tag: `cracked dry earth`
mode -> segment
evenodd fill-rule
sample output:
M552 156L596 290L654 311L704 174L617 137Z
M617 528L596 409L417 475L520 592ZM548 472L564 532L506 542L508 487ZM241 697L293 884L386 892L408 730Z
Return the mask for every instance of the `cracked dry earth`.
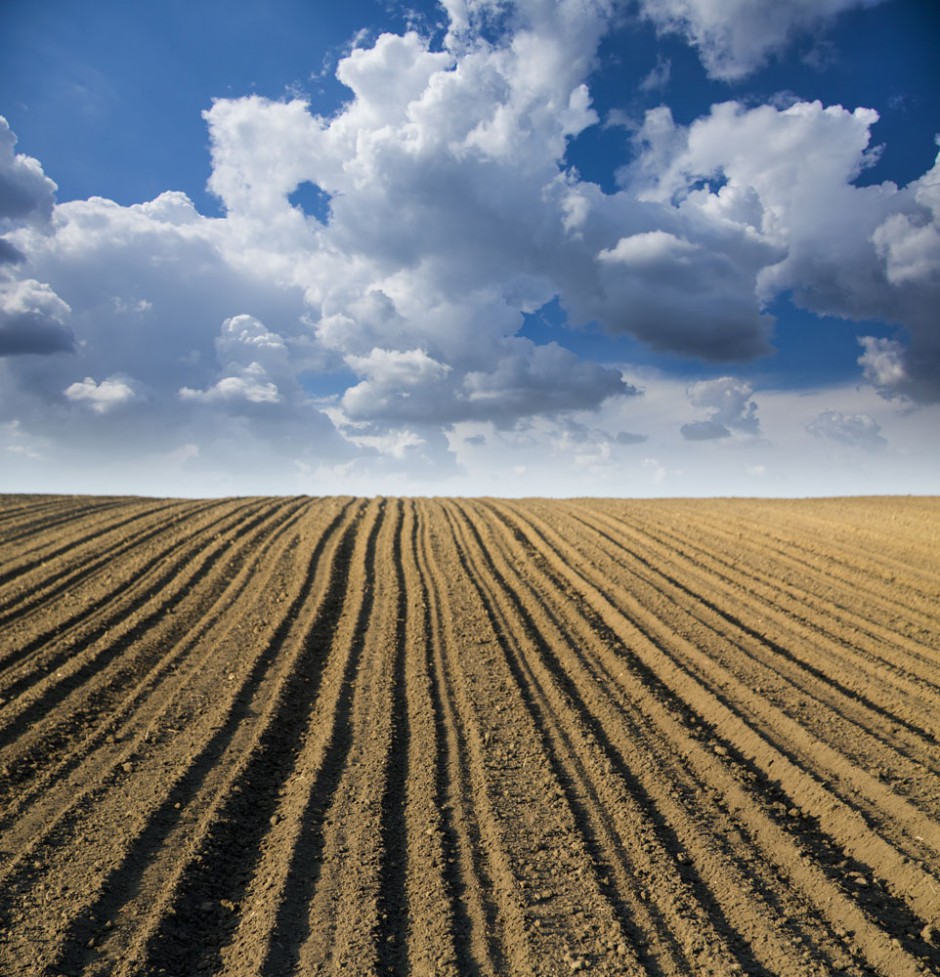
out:
M252 498L204 501L9 495L0 498L0 972L12 977L170 975L568 975L926 975L940 970L940 498L685 501Z

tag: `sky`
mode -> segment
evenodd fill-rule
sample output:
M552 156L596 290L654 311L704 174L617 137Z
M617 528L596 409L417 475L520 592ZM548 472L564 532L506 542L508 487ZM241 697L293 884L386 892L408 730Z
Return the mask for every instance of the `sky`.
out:
M156 5L118 0L0 0L0 491L204 496L266 494L581 496L797 496L940 493L940 4L927 0L350 0L341 4L293 0L168 0Z

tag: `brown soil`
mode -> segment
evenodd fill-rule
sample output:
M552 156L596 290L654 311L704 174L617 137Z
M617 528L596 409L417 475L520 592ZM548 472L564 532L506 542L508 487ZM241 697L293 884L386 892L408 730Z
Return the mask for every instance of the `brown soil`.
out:
M797 501L569 501L274 499L203 501L0 496L0 973L16 976L103 975L540 975L925 975L940 971L940 499L912 498Z

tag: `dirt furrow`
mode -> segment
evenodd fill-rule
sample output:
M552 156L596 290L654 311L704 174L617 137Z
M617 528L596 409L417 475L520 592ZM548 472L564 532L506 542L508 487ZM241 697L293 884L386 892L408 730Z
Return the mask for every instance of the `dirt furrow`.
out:
M389 930L389 892L396 891L404 903L404 852L398 842L402 824L400 813L401 794L389 790L393 771L407 753L407 729L395 730L396 713L402 708L394 683L402 649L398 581L395 560L401 532L400 504L378 502L384 516L366 549L362 580L363 599L347 642L356 664L341 719L342 762L323 816L323 838L317 884L309 898L307 937L296 945L298 971L333 973L351 969L366 973L385 973L392 964L407 959L407 932L400 917L394 933Z
M28 977L288 977L293 974L376 977L562 977L578 971L620 977L923 977L940 972L940 671L939 499L728 500L263 499L191 500L0 495L0 973Z
M99 521L81 518L76 528L81 534L77 536L57 532L47 545L25 553L22 559L6 562L0 576L1 624L20 616L62 594L122 555L161 534L167 526L179 519L189 518L193 508L208 508L213 503L169 502L158 505L151 502L133 506L117 506Z
M876 776L883 763L894 766L882 750L881 759L871 772L860 763L848 762L830 726L819 726L802 718L805 699L797 698L798 709L788 710L778 688L769 696L758 678L737 674L745 657L724 641L715 642L713 633L701 632L673 599L664 600L657 590L645 591L639 578L634 573L624 580L642 613L633 619L668 646L670 634L684 666L722 697L733 697L735 711L783 753L823 781L831 781L830 789L861 814L887 839L909 857L923 854L923 843L936 854L940 836L934 813L937 806L935 777L922 770L920 792L926 811L918 809L912 798L904 797ZM606 579L622 580L617 566L606 566L602 559L599 564ZM858 737L849 747L850 759L862 743ZM892 700L885 696L885 704L891 716ZM907 710L901 702L898 724Z
M869 672L867 684L835 648L821 646L790 626L785 616L760 603L740 604L734 591L720 586L693 564L678 563L651 543L643 547L603 519L599 522L579 509L570 517L590 530L592 540L612 562L614 576L631 575L672 601L697 624L690 623L683 632L785 712L863 766L903 785L903 792L934 818L940 813L940 797L936 797L936 775L940 769L934 733L911 722L911 702L916 689L905 689L902 697L896 688L876 685ZM925 705L916 715L933 725L940 700L932 709ZM834 675L825 669L836 662L841 666Z
M824 783L825 806L841 811L853 823L862 820L861 813L878 820L880 834L874 834L875 845L887 868L903 857L924 858L934 861L940 852L940 826L866 771L850 762L827 743L822 741L737 678L685 636L683 621L677 618L672 602L643 604L636 593L635 578L631 579L630 589L615 583L615 575L595 570L616 599L619 611L656 647L669 656L670 664L693 679L706 694L722 704L722 713L734 718L736 728L746 728L792 769L812 778L817 790ZM585 568L591 565L578 550L574 550L576 564ZM923 879L914 887L923 890ZM923 892L917 899L923 905Z
M531 545L545 549L559 578L579 592L606 625L661 680L678 702L685 703L710 730L723 751L753 764L770 780L778 780L798 807L810 814L841 849L861 864L874 874L904 902L927 923L935 917L940 891L923 863L902 856L869 828L854 809L837 798L743 722L727 700L682 668L666 648L684 643L674 634L665 646L634 624L634 598L586 568L577 553L552 531L529 514L525 517ZM807 896L815 890L828 893L818 906L833 923L843 925L850 916L859 923L854 932L870 960L887 973L917 972L913 960L901 949L895 947L878 927L866 922L861 910L826 883L825 875L809 858L795 857L778 826L753 810L753 803L694 739L688 745L697 756L695 763L709 763L727 795L735 800L728 806L744 820L768 859L784 859L779 865ZM684 651L691 656L696 652L691 646ZM519 517L519 505L510 510ZM629 618L620 608L629 608Z
M408 912L403 929L408 935L407 959L411 973L456 977L467 964L466 945L455 937L459 927L466 931L468 916L456 896L453 871L448 872L446 859L453 856L453 835L444 838L445 821L442 809L447 800L441 778L447 774L441 756L446 747L440 724L439 701L432 690L433 644L441 638L434 625L429 584L419 560L419 535L424 531L423 517L413 499L406 501L397 555L399 569L398 654L396 690L398 694L396 723L408 724L409 740L406 751L396 751L404 768L398 771L403 793L399 810L402 822L397 828L399 847L404 848L406 907ZM386 858L390 857L396 838L386 839ZM388 884L384 896L386 905L395 895Z
M805 915L777 878L754 870L753 852L727 811L715 818L713 788L676 763L675 750L661 732L637 725L637 702L617 700L610 690L617 684L611 673L583 653L591 647L602 658L610 653L597 643L595 624L570 613L565 595L553 586L547 591L535 590L529 573L517 573L519 551L498 540L498 526L489 537L491 553L504 552L492 573L505 581L506 594L516 601L525 632L539 635L537 653L530 658L559 714L561 734L578 741L595 792L603 798L617 840L606 843L602 852L629 851L632 864L615 872L619 897L631 905L637 921L632 939L643 949L647 972L776 974L813 972L794 934L814 929L798 917ZM816 929L812 943L818 958L828 939ZM640 684L642 699L654 694L654 688ZM476 517L475 523L483 528L488 520Z
M324 821L346 765L351 743L351 707L356 677L361 661L363 630L372 602L369 574L381 521L381 508L374 504L344 540L339 572L333 575L322 613L303 639L308 647L315 640L327 654L317 688L306 690L310 700L305 714L297 717L305 722L291 772L283 774L283 786L270 820L270 829L261 843L256 868L247 884L233 938L221 951L226 973L271 975L292 972L297 966L300 949L310 934L309 904L319 880L324 842Z
M29 783L18 777L15 791L5 784L9 804L5 802L1 822L12 825L7 844L18 851L17 836L35 843L86 794L107 780L116 768L128 760L130 744L156 742L161 728L174 726L167 713L186 696L193 697L201 676L212 660L195 653L206 641L219 642L240 626L239 603L253 604L254 594L275 593L279 604L283 592L273 584L280 563L284 563L297 543L296 534L291 541L285 539L310 503L285 504L273 525L264 524L237 539L243 557L252 554L254 559L242 559L237 575L221 587L213 606L186 635L185 639L160 656L155 666L141 675L134 673L134 683L121 699L116 693L95 718L86 713L87 724L68 731L72 739L57 738L54 752L47 749L42 753L42 763ZM49 734L41 741L48 748L55 738ZM209 689L202 694L205 702L210 698ZM216 676L208 678L210 685L217 682Z
M45 502L27 503L22 508L12 511L0 527L0 552L7 556L7 547L18 559L29 554L33 548L27 541L36 537L40 538L39 546L47 546L56 542L61 536L61 525L76 521L91 522L99 514L117 510L126 515L130 499L117 497L96 499L66 496ZM161 504L155 500L139 499L140 505L151 508ZM6 503L3 510L6 516L7 510Z
M891 574L881 583L882 569L874 565L854 568L851 575L835 578L828 572L825 559L795 560L786 550L771 546L758 546L740 530L706 533L708 510L700 507L686 523L694 526L702 541L694 540L682 529L682 522L658 529L665 545L692 552L695 560L709 566L734 586L745 584L747 598L753 593L772 606L778 606L806 630L833 636L836 640L862 651L868 660L883 670L899 670L896 652L901 651L907 669L924 681L937 685L936 670L940 660L934 613L937 600L918 595L906 600L898 576ZM891 539L882 540L882 550L890 550ZM940 574L933 589L940 597ZM646 530L633 521L637 530Z
M825 604L813 598L811 591L822 592L819 573L798 589L789 585L785 570L765 552L759 558L759 566L754 566L742 553L736 537L707 544L699 538L700 521L689 520L670 529L651 529L648 524L625 518L613 519L594 506L577 508L577 513L605 520L605 528L628 538L627 555L646 554L638 557L663 577L670 562L680 561L679 578L684 581L688 567L706 576L727 596L722 598L722 606L746 608L750 616L763 627L772 622L786 633L797 634L805 645L817 647L852 672L858 673L860 686L875 680L894 684L907 697L925 695L937 699L939 687L936 654L929 643L900 634L888 620L871 620L872 600L859 594L859 587L844 586ZM833 614L837 603L848 609L850 619L854 609L867 610L866 624ZM810 605L822 607L814 614L809 613Z
M97 627L99 634L107 630L113 607L125 608L127 592L133 590L146 595L159 589L168 580L167 569L180 566L181 547L193 547L194 535L206 533L235 521L250 507L255 511L265 504L260 500L253 503L226 504L216 503L199 505L173 525L172 533L160 521L143 537L128 545L118 562L108 559L94 561L96 573L75 571L85 578L71 591L54 570L52 576L59 583L46 589L40 588L35 597L19 607L11 607L1 625L7 643L0 660L4 683L8 682L10 670L26 662L26 670L31 674L48 667L51 649L78 640ZM31 657L41 651L46 661L36 662Z
M118 505L126 501L115 498L104 500L82 499L66 496L4 496L0 508L0 557L20 556L27 545L27 541L30 536L48 531L49 526L74 517L77 509L84 519L90 510L99 505Z
M533 913L533 902L539 903L538 877L551 875L543 863L556 826L541 817L547 798L529 807L532 787L520 796L509 778L517 729L509 701L508 676L490 670L498 663L496 638L466 565L466 550L460 548L455 537L455 516L447 505L434 501L430 506L427 558L441 623L441 653L435 661L443 715L450 719L449 738L454 776L450 790L455 799L453 827L461 845L461 877L469 915L476 926L471 945L479 972L533 974L540 956L540 942L546 940L545 923ZM514 830L514 820L522 811L523 836ZM534 833L542 836L525 846L524 838ZM546 915L553 915L549 900L545 900Z
M413 557L424 603L425 659L423 666L428 684L428 696L433 717L435 742L432 823L427 830L432 844L432 858L439 854L449 908L452 930L443 944L441 970L447 974L452 950L457 973L488 977L504 972L505 948L500 944L497 910L493 897L493 860L483 841L475 800L478 783L470 771L468 737L445 666L445 644L452 647L451 610L431 545L441 529L439 512L422 502L419 511L419 532L415 533ZM415 906L422 904L420 897L415 897ZM433 913L442 914L439 906Z
M843 515L842 524L829 522L819 526L811 517L814 505L789 505L786 520L781 519L778 506L764 507L767 518L735 518L732 510L723 518L714 505L686 502L672 527L690 522L698 527L709 549L731 551L759 572L769 559L781 569L780 576L798 585L802 580L810 583L804 592L814 599L834 594L861 598L854 608L863 617L876 611L890 620L900 609L920 627L930 626L930 608L940 594L940 586L934 557L935 547L923 546L923 527L931 523L929 510L920 528L900 536L895 527L884 528L876 534L867 531L865 524L873 510L856 509L862 500L846 500L846 513L852 513L852 534L847 540L844 531L850 517ZM604 507L624 516L627 511L617 505ZM828 614L836 610L820 600L819 607ZM919 542L912 548L902 548L901 539L906 543ZM863 544L867 535L873 537L867 547ZM886 592L891 594L891 600L884 600Z
M283 818L281 802L295 781L302 786L308 773L295 765L303 751L304 737L310 735L310 712L334 663L329 647L356 577L355 555L362 521L375 525L375 512L358 503L351 509L345 504L319 536L309 536L289 605L272 632L265 630L260 646L264 649L233 708L254 721L247 730L228 722L233 731L225 763L213 763L205 786L191 804L190 828L181 851L168 843L148 868L147 916L143 925L136 928L115 972L116 977L196 971L212 973L223 968L227 951L241 926L253 918L258 901L249 890L253 880L262 878L263 860ZM276 858L284 862L290 851L277 847ZM239 961L235 972L242 972L248 961Z
M155 530L154 534L164 536L162 545L151 545L131 558L126 553L118 571L105 570L95 579L32 610L16 616L14 620L0 627L5 646L0 681L0 692L7 699L14 699L64 661L73 658L76 651L111 631L113 627L161 590L186 561L185 556L201 554L208 540L217 540L222 530L230 534L243 517L246 507L214 505L208 508L200 507L171 531ZM273 511L273 507L260 500L250 507L252 512Z
M20 785L35 767L35 750L54 754L62 745L58 738L93 724L97 716L110 710L120 698L127 684L155 665L201 621L213 599L211 587L202 589L203 578L209 584L229 578L236 570L233 552L241 537L274 516L283 505L258 503L247 512L237 513L192 533L187 548L180 548L173 558L143 573L137 585L125 591L125 604L118 605L111 620L100 621L86 639L74 645L69 639L41 649L38 675L25 674L3 687L3 695L13 697L0 716L0 745L12 745L7 775ZM218 530L209 544L200 538L203 532Z
M320 556L333 550L346 507L327 506L322 520L316 512L309 528L314 532L303 549L287 544L290 560L283 570L278 588L290 587L290 597L271 620L258 598L248 604L238 622L253 635L247 644L231 620L222 626L229 634L217 650L208 642L209 664L195 690L185 688L166 702L166 713L147 730L141 730L126 763L120 766L102 794L92 797L46 845L44 869L27 892L34 900L45 884L77 890L69 918L58 925L58 937L46 951L65 966L88 968L87 972L114 973L118 962L135 972L133 948L158 918L167 878L185 865L204 818L228 797L222 786L231 779L232 772L257 745L285 682L285 663L279 655L283 640L311 597L312 588L336 570L331 561L320 567ZM137 815L131 823L121 822L119 812L135 788ZM106 858L93 861L96 848L107 847ZM90 931L95 945L85 945ZM101 843L111 833L110 845Z
M531 641L523 628L517 627L472 521L462 511L452 522L461 549L460 558L489 620L493 638L480 649L488 667L505 670L512 700L522 707L510 730L500 716L500 732L491 734L489 748L504 761L503 769L513 795L521 791L514 781L519 772L539 786L539 798L525 797L539 823L528 848L518 845L522 839L514 838L521 875L519 882L527 901L527 916L538 949L533 952L555 973L588 966L600 973L642 974L632 937L633 925L619 898L610 892L611 865L600 841L606 826L581 758L574 753L569 732L561 728L526 660L533 655ZM538 814L536 805L546 797L560 800Z

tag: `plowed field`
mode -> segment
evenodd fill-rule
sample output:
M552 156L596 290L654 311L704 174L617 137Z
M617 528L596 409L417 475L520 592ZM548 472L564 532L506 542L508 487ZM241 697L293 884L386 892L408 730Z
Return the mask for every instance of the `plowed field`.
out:
M7 975L426 975L884 975L940 973L940 498L791 501L540 501L263 498L210 501L0 496L0 973Z

